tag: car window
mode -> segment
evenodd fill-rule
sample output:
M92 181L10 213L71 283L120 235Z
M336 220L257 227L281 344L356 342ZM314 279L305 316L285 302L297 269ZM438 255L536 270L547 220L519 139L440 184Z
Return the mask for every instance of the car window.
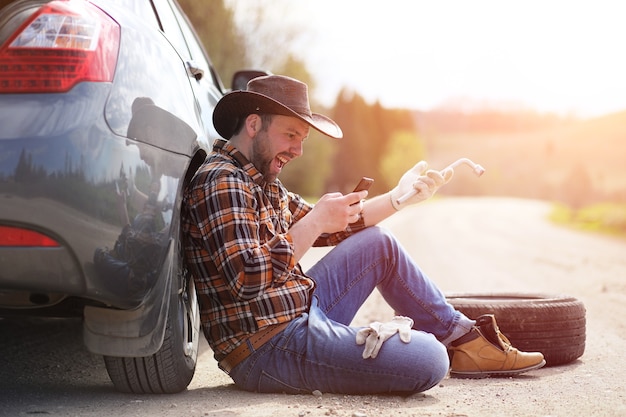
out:
M192 25L189 21L180 11L177 7L174 7L174 12L180 23L180 27L186 40L192 59L196 65L200 66L204 71L204 77L210 77L212 83L220 88L222 87L219 79L217 79L215 73L211 69L210 61L202 43L196 33Z
M153 3L156 10L164 32L166 37L172 44L184 60L188 60L191 59L190 53L182 32L181 29L170 4L167 0L153 0Z
M151 3L150 0L108 0L108 3L112 3L134 12L135 14L144 18L145 22L156 27L159 27L159 23Z

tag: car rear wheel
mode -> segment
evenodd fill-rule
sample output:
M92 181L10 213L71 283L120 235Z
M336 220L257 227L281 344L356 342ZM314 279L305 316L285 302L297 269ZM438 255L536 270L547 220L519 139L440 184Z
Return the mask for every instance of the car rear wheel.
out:
M181 280L180 290L173 296L169 310L164 339L162 346L155 354L145 357L118 357L104 356L107 371L116 389L122 392L142 394L168 394L180 392L186 389L194 376L197 359L199 336L199 312L195 289L191 278L187 273Z
M582 302L573 297L565 296L557 296L541 294L497 293L491 294L446 294L447 301L472 320L484 314L494 314L501 332L508 338L513 346L523 351L537 351L543 353L547 366L551 366L569 363L583 355L585 347L586 327L585 307Z

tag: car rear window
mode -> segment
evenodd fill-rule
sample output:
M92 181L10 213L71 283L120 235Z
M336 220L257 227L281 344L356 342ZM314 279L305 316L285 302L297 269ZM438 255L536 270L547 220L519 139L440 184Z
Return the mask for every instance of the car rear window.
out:
M109 0L106 2L118 5L126 9L133 11L135 15L141 16L145 19L147 23L156 27L159 27L159 23L152 6L151 2L148 0Z

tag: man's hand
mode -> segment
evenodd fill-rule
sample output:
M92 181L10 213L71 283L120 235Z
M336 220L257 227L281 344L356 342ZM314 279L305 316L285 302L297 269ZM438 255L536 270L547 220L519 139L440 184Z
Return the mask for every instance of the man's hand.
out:
M362 200L367 196L367 191L361 191L343 195L339 193L331 193L323 195L318 201L310 213L304 218L309 217L309 220L315 219L316 224L320 227L320 233L334 233L344 230L349 224L357 221L363 208Z
M367 191L361 191L359 192L354 192L344 195L340 193L331 193L323 195L310 212L291 227L289 231L294 243L294 253L296 260L300 260L322 233L333 233L345 230L348 225L358 220L363 209L363 204L362 200L367 196Z
M453 169L447 169L442 172L428 169L428 165L425 161L421 161L405 173L401 178L397 186L391 191L390 195L392 204L397 211L409 205L420 202L432 197L440 187L450 181L454 173ZM408 194L412 193L408 199L402 203L398 203L398 199Z
M359 346L365 344L365 348L362 356L365 359L370 358L376 358L381 347L384 342L396 333L399 333L401 340L405 343L409 343L411 338L411 329L413 325L413 319L403 316L395 316L391 321L386 323L372 322L369 327L364 328L358 331L356 337L356 342Z

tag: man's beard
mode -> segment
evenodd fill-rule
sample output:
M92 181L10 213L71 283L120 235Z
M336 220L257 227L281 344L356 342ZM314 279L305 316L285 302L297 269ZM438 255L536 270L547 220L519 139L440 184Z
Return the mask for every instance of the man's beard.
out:
M269 138L267 134L263 129L256 134L252 144L252 149L251 162L255 167L263 176L264 180L267 182L273 182L277 179L278 175L270 172L270 167L275 157L270 155L269 142Z

